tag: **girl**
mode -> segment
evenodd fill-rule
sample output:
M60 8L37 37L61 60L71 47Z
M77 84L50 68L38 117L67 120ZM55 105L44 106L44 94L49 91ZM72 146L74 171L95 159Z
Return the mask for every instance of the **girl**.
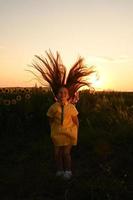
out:
M77 116L78 112L73 104L72 104L68 102L69 96L69 92L66 86L63 86L59 89L58 94L58 101L52 105L49 109L47 113L47 115L49 118L50 123L51 127L51 137L55 147L55 158L57 166L57 171L56 175L59 176L63 175L65 179L70 179L72 175L71 166L71 158L70 153L72 146L77 144L77 131L79 124Z
M79 58L78 60L72 67L69 71L68 75L66 77L66 68L63 64L60 56L58 52L55 58L51 52L46 52L48 58L44 58L39 56L35 56L38 60L33 63L32 67L36 69L41 74L41 78L36 75L36 74L29 70L28 71L32 72L38 79L40 83L46 86L46 83L48 83L53 93L54 97L56 101L48 110L47 115L48 116L51 128L51 137L54 147L55 158L57 169L56 176L62 176L66 179L70 179L72 177L71 162L71 149L73 145L77 145L77 135L79 124L77 114L78 116L78 112L75 106L72 104L76 93L82 86L86 86L90 87L90 83L86 82L88 81L84 79L95 71L91 67L87 67L83 65L83 59Z

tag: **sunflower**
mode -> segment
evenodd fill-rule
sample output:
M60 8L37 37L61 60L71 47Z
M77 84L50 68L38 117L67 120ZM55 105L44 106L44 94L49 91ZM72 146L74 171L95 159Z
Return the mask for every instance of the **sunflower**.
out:
M7 93L8 95L10 91L7 87L5 90L6 95Z
M16 99L12 99L11 102L12 105L15 105L17 103Z
M0 97L0 105L2 105L3 101L2 97L1 99Z
M25 96L25 100L26 98L27 100L31 98L31 96L28 92Z
M18 95L16 98L17 101L21 101L22 98L21 95Z
M11 103L12 102L8 99L5 99L4 101L4 105L9 106Z
M5 93L6 91L6 89L4 88L2 88L2 93Z

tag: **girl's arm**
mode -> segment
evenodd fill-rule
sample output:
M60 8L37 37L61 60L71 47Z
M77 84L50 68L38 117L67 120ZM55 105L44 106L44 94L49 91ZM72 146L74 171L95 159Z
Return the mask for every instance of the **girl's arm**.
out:
M78 127L79 127L79 121L77 116L72 116L72 120L74 124Z
M54 120L54 118L48 117L49 122L50 126L53 122Z

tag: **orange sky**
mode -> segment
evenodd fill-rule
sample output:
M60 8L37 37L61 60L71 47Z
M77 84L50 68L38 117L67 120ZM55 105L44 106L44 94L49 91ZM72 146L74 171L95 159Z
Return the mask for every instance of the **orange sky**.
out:
M0 47L0 87L17 86L34 86L36 82L35 80L30 81L33 77L29 72L25 71L31 63L35 54L41 55L50 48L54 53L57 49L62 56L64 62L69 68L79 55L85 57L85 64L90 65L95 65L99 74L100 80L97 82L93 80L95 86L99 89L124 90L133 91L133 29L133 0L70 0L66 1L56 0L22 0L24 1L12 0L8 1L0 0L0 24L1 28Z

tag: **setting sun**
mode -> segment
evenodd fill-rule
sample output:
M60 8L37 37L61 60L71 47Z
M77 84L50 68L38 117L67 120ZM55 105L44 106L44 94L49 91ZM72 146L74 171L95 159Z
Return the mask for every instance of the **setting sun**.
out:
M97 90L103 90L104 86L105 87L102 82L101 80L92 80L92 87L93 87Z

